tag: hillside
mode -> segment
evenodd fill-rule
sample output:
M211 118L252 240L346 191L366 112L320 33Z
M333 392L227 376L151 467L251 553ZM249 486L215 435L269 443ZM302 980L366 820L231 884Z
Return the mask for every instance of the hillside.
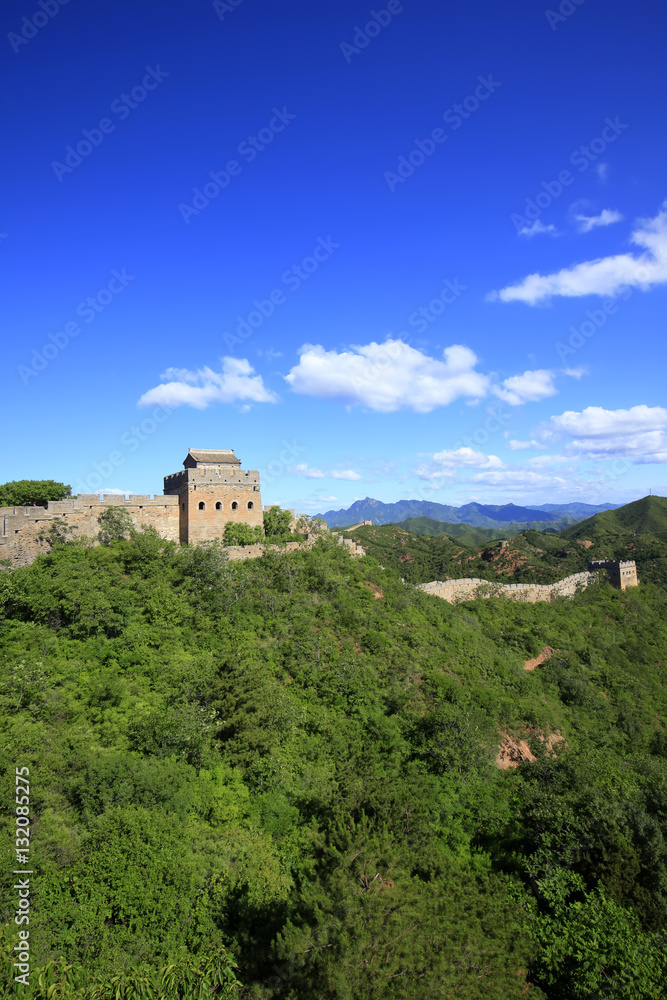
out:
M363 545L367 553L386 566L394 568L409 582L414 584L440 580L473 577L496 582L533 583L548 584L587 569L589 561L597 559L631 559L636 561L640 580L667 587L667 540L650 534L624 534L590 533L588 538L567 538L565 532L558 533L528 529L509 536L507 545L501 548L498 542L485 539L478 540L466 531L459 539L443 534L421 534L422 523L418 523L419 534L406 530L404 521L402 525L366 526L342 533Z
M656 496L648 496L612 510L597 514L561 532L564 538L572 539L610 535L652 535L663 540L667 540L667 498Z
M34 996L86 1000L138 995L182 1000L215 996L227 1000L420 1000L450 996L479 1000L661 997L667 968L661 932L667 925L667 597L650 585L622 594L605 585L553 605L520 605L495 599L454 606L413 589L371 558L353 559L329 537L310 550L229 565L219 547L178 548L147 528L131 538L96 547L61 541L31 566L0 574L0 748L5 798L13 803L14 767L29 771L31 892L30 951L35 970L54 960ZM3 996L14 996L10 929L16 902L11 866L3 869ZM185 984L163 992L164 977Z
M459 541L461 545L472 546L477 546L486 544L491 541L508 537L513 533L512 529L506 530L502 528L475 528L466 524L455 524L440 521L427 517L409 518L399 523L397 527L417 535L426 536L446 535Z

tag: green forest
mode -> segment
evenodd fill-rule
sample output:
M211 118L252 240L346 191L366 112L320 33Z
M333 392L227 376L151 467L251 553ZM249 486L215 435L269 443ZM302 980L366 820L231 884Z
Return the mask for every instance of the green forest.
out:
M405 563L374 552L356 560L327 533L309 550L230 563L222 545L179 548L146 528L126 538L105 534L103 544L53 535L51 551L27 567L0 573L0 689L3 819L2 996L71 1000L220 997L230 1000L519 1000L634 1000L667 997L667 602L660 539L643 540L636 550L641 587L621 592L602 582L569 599L533 605L493 598L453 606L402 581ZM14 803L15 770L29 769L31 898L29 923L32 986L14 983L15 910ZM509 739L525 741L531 752L518 767L498 767L499 746ZM553 542L586 560L592 551L553 535ZM527 532L524 545L550 553L540 534ZM530 671L524 665L548 645L553 655Z
M626 505L618 510L604 512L560 532L529 529L506 534L507 545L501 548L498 539L502 532L463 525L442 525L428 518L412 519L397 525L367 526L338 532L352 538L383 565L396 569L407 582L416 584L439 580L471 577L496 582L549 584L586 569L590 560L619 559L636 561L642 581L667 585L667 498L652 496Z

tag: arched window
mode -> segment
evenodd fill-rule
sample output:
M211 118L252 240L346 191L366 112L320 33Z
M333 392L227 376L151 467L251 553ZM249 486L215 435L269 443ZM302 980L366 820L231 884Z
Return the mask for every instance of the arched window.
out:
M206 506L204 501L200 502L198 506L199 510L205 510Z
M215 506L215 509L219 511L222 510L222 506L223 506L221 502L217 502Z
M247 505L248 509L252 509L254 508L254 504L251 500Z
M231 508L233 510L237 510L238 508L238 504L235 500L233 503L232 501Z

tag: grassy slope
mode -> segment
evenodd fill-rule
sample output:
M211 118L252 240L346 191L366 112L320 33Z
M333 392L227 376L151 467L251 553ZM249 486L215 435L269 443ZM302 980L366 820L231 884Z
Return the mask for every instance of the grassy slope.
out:
M429 536L446 535L467 546L480 546L497 539L508 538L515 532L511 529L478 528L465 524L455 524L447 522L440 522L426 516L415 518L409 518L401 522L397 526L404 530L420 536Z
M652 535L667 542L667 498L656 496L647 496L617 509L600 513L563 531L563 536L569 539L590 538L605 535L626 535L634 533L644 535Z

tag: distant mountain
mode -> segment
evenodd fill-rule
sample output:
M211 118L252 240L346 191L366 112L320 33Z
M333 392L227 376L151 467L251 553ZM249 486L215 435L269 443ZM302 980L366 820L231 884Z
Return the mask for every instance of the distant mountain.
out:
M594 539L602 535L612 535L651 534L660 539L667 540L667 498L656 496L648 496L612 510L600 513L564 530L562 536L569 539Z
M466 546L477 547L483 547L491 541L510 537L514 534L513 530L508 531L503 528L481 528L462 523L456 524L439 521L425 516L418 518L411 518L399 523L397 527L423 537L431 537L445 535Z
M577 520L590 517L598 513L609 510L617 509L623 505L619 504L610 504L606 503L597 505L576 502L565 504L552 504L534 505L536 510L551 512L560 517L570 517Z
M355 501L348 509L332 510L316 516L323 518L329 527L345 527L369 519L375 526L398 523L409 518L429 517L436 521L441 521L457 524L463 523L486 528L498 528L504 525L525 525L538 523L546 527L560 520L558 513L508 504L500 506L471 503L458 508L429 501L405 500L389 504L368 497L363 500Z

